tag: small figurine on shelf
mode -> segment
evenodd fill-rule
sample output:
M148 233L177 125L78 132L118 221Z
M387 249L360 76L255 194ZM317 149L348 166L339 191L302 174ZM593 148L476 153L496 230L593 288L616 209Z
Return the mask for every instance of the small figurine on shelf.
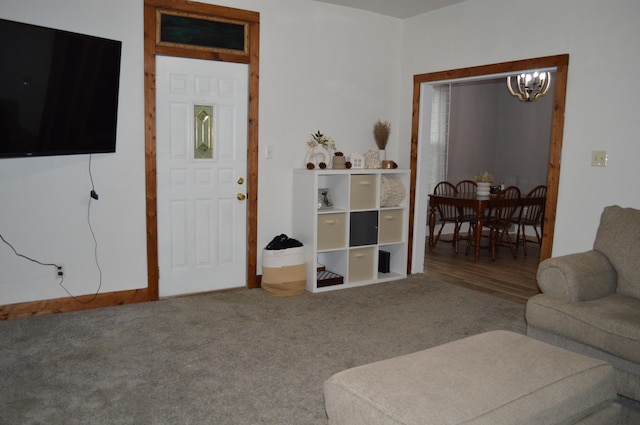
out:
M358 153L351 153L350 155L350 159L349 163L352 164L346 168L362 169L365 168L364 157L362 154Z
M379 169L381 166L381 162L379 158L378 157L378 152L377 152L372 148L370 148L368 152L364 154L365 160L365 168L370 169Z

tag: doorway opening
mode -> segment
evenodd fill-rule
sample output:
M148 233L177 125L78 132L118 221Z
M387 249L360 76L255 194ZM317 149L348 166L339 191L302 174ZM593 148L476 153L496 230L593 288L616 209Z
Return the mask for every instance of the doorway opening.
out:
M548 188L545 212L543 241L540 251L540 261L550 257L552 251L560 170L560 158L562 143L569 55L561 55L530 59L416 75L414 77L411 152L411 162L410 221L414 226L410 228L408 273L422 273L424 259L428 202L428 190L418 177L421 173L420 150L420 131L422 112L422 89L424 83L437 84L467 80L493 78L517 73L518 71L534 69L551 69L555 71L555 90L553 96L553 109L549 147L549 159L546 184Z
M439 84L422 83L422 120L420 140L421 156L427 160L419 165L422 173L420 180L428 183L426 189L429 194L437 183L444 180L454 183L471 178L486 171L491 174L496 185L517 186L523 197L537 185L546 185L548 170L548 159L553 108L553 85L548 96L540 97L536 102L523 102L512 96L506 88L505 77L494 77L486 79ZM550 80L555 83L555 72Z

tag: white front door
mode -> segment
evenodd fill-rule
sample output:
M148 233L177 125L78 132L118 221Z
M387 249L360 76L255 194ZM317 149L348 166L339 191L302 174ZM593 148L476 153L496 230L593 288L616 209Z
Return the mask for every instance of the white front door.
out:
M248 65L242 64L161 56L156 56L156 131L159 291L161 297L241 287L246 285L246 186L246 169L248 102Z

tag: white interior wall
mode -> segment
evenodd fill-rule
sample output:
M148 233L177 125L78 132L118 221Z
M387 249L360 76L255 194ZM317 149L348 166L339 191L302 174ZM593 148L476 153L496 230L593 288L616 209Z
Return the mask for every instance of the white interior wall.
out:
M94 245L88 221L88 206L91 187L88 155L0 159L0 232L20 253L43 262L64 264L66 276L63 283L72 295L79 295L142 288L147 286L145 210L143 66L142 1L114 0L109 2L70 0L52 2L44 0L24 1L2 1L0 17L7 19L119 40L123 41L122 52L119 110L116 153L93 155L91 163L92 177L100 200L91 203L91 222L98 244L97 252L102 273L102 281L94 257ZM55 278L55 268L41 266L16 256L6 244L0 242L0 305L37 300L63 298L69 296Z
M405 20L403 74L400 133L401 140L410 140L411 106L413 75L516 60L569 53L570 57L558 203L552 255L559 255L591 249L602 208L607 205L616 204L628 207L640 208L640 192L629 190L629 183L640 180L640 170L635 163L640 153L636 126L635 101L640 93L640 87L626 85L624 90L615 89L616 82L633 80L640 65L640 56L631 54L640 35L636 19L640 14L640 3L632 0L540 0L533 9L525 0L468 0L463 3ZM591 150L607 150L609 157L607 168L591 167ZM415 244L423 244L427 226L417 225L415 229ZM416 217L427 207L427 198L417 193ZM400 157L408 158L410 154L409 142L401 144ZM422 258L418 255L413 258L413 271L421 270ZM531 24L523 26L522 16ZM420 252L414 244L414 252Z
M309 133L320 130L335 138L340 149L362 151L373 145L371 126L378 117L391 122L393 128L387 154L404 168L409 164L413 75L417 74L564 53L570 54L562 165L553 254L558 255L590 248L602 208L610 203L640 208L640 192L628 190L629 184L640 177L636 161L640 154L637 137L634 99L638 98L640 87L626 84L624 90L615 89L615 82L632 81L640 64L640 57L632 54L640 34L635 18L640 15L640 4L634 0L539 0L539 7L532 10L524 0L471 0L404 21L352 9L304 0L219 0L212 3L261 12L260 145L273 147L272 160L260 159L258 245L260 250L274 235L291 231L291 169L301 166ZM142 0L113 0L109 2L78 0L7 0L0 7L0 17L123 40L123 72L118 134L118 153L93 156L93 174L100 200L93 205L92 220L99 243L103 292L146 287L146 270ZM87 156L0 160L0 230L23 253L45 260L65 263L68 288L75 294L93 293L97 286L97 272L92 260L92 243L86 222L89 183ZM0 304L64 297L68 294L58 287L51 271L22 261L4 245L0 247ZM608 150L608 168L590 167L591 150ZM426 199L417 198L416 220L425 224ZM414 269L420 268L422 247L415 250ZM425 234L426 226L419 225L414 234L417 242ZM522 25L522 16L545 25Z
M259 137L261 150L259 165L258 252L277 234L292 234L292 169L303 167L307 139L318 130L334 138L340 151L365 153L373 145L372 126L377 119L389 121L393 127L388 146L388 159L396 159L399 146L399 128L402 20L357 10L306 0L220 0L209 3L261 12ZM147 286L144 157L143 22L143 1L33 0L29 1L11 0L0 5L0 17L123 40L123 55L117 153L93 156L93 175L100 200L92 204L92 222L99 244L98 253L103 274L101 292L141 288ZM86 217L89 190L88 156L61 157L0 160L0 232L24 254L46 261L64 263L66 272L65 284L75 296L97 291L98 279ZM41 267L15 256L6 245L0 243L0 305L68 296L54 278L54 269ZM272 147L273 159L264 159L265 146Z

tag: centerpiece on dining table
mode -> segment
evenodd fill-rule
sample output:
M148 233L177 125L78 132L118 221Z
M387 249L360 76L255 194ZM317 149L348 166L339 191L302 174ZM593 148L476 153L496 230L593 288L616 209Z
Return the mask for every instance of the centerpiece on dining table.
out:
M492 175L487 171L483 172L485 173L478 174L474 176L474 180L476 181L477 185L477 196L490 196L491 187L494 183L494 179Z

